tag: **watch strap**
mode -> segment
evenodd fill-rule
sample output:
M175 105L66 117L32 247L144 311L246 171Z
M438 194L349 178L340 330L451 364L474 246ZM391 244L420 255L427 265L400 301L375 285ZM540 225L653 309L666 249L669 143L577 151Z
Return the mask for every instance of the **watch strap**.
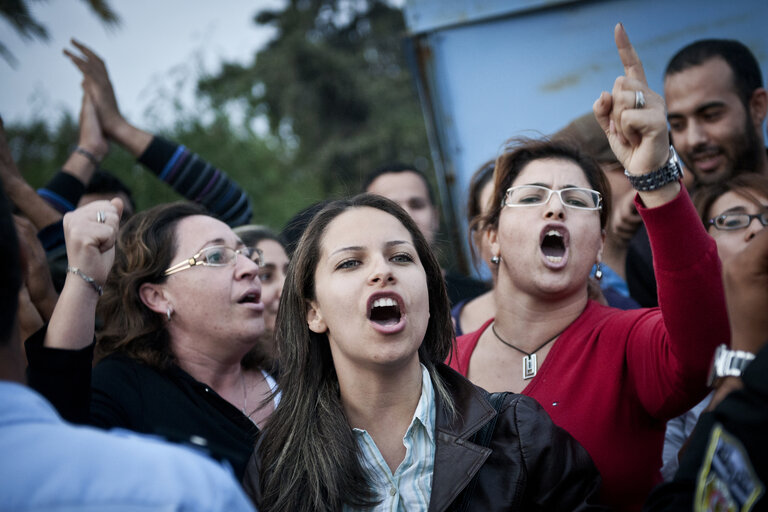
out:
M754 353L738 350L731 350L725 345L719 345L716 350L708 382L711 387L717 379L727 377L741 377L744 371L750 363L755 357Z
M625 170L625 175L634 189L638 191L651 191L656 190L672 182L678 181L683 177L683 173L679 158L674 148L670 145L670 155L668 160L665 165L650 173L642 175L634 175Z

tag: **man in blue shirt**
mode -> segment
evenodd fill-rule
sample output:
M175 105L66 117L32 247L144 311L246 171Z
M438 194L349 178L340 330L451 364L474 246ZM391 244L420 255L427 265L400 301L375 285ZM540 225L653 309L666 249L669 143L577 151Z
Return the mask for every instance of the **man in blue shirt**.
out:
M49 511L135 511L139 510L188 511L249 511L253 509L229 470L192 449L173 445L124 431L105 431L65 423L43 397L25 386L24 360L17 321L18 297L22 281L22 257L8 201L0 183L0 320L0 465L0 510Z

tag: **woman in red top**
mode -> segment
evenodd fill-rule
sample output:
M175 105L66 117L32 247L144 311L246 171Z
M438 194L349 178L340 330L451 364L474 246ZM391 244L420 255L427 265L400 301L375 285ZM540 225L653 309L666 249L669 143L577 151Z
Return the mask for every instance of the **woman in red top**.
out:
M616 42L627 75L616 79L612 95L604 92L594 105L595 116L608 135L613 150L638 188L636 203L651 239L661 308L624 311L602 306L588 299L587 283L592 265L600 262L610 199L605 179L596 163L564 144L542 141L522 141L497 159L493 208L485 219L499 276L495 291L496 317L474 333L459 337L451 365L478 385L490 391L519 391L538 400L556 423L572 434L588 451L604 478L603 501L621 510L638 510L654 484L658 482L665 423L694 405L706 394L706 376L715 346L728 340L729 332L717 250L701 224L671 159L663 99L648 88L641 65L621 25L616 27Z

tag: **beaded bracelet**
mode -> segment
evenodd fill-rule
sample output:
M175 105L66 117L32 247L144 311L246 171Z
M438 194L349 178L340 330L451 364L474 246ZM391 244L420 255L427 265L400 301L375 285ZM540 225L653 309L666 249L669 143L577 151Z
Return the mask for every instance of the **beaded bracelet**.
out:
M69 273L71 273L80 277L87 283L97 292L100 297L103 293L103 288L95 282L95 280L81 271L79 268L75 267L68 266L66 270Z

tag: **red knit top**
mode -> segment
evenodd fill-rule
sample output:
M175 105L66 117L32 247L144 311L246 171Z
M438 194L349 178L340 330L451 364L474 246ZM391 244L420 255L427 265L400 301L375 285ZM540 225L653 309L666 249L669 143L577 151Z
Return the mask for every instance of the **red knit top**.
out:
M574 436L591 455L603 478L603 498L605 503L621 510L639 510L652 487L661 480L659 474L666 421L681 414L699 402L708 393L705 382L715 346L729 342L730 334L716 246L703 227L684 188L676 199L660 207L648 209L636 198L636 205L647 227L653 253L660 307L624 311L589 302L584 311L557 339L537 373L522 393L538 400L555 422ZM477 331L458 337L455 355L446 362L466 377L472 354L482 333L491 324L490 320Z

